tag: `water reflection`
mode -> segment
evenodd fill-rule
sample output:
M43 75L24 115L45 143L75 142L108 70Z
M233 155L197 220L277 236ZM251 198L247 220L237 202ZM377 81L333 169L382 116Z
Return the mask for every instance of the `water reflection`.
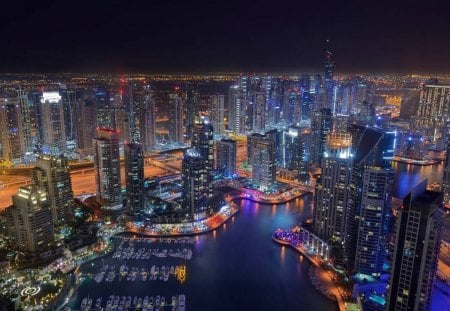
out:
M412 165L404 163L394 162L393 164L393 168L395 171L394 185L393 190L393 194L395 197L402 198L408 194L412 188L419 184L422 180L428 179L428 183L430 184L435 182L440 183L442 182L443 168L443 163L437 164L436 165L422 166Z

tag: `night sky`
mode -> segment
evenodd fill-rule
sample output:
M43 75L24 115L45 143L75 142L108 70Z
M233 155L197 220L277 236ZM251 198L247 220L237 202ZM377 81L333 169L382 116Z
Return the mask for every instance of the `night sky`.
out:
M16 4L2 2L0 21L0 72L141 72L152 73L238 71L277 72L320 71L323 65L324 43L327 38L331 39L338 72L450 72L450 1L338 1L317 0L301 1L188 1L169 0L77 1L61 1L40 0L33 1L8 1Z

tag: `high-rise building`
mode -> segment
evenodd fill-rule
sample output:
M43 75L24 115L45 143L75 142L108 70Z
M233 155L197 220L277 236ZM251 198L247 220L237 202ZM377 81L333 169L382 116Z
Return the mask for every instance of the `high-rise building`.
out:
M234 134L238 135L245 134L246 130L246 114L245 114L247 103L245 94L239 86L234 85L230 87L229 93L228 118L228 126L229 130L233 131Z
M95 136L96 130L95 103L92 101L85 99L78 99L74 104L74 121L73 121L77 135L77 152L83 157L88 155L92 155L93 149L92 141Z
M250 101L249 105L253 107L253 114L252 119L253 123L252 130L258 132L264 131L266 127L266 98L264 90L259 87L252 92L251 91Z
M6 224L11 246L15 249L28 252L33 252L44 251L55 242L54 229L50 207L45 190L34 185L28 186L20 187L17 193L12 197L13 205L7 208L5 212L6 216Z
M303 136L302 128L294 126L288 127L288 131L283 131L282 154L281 167L292 171L297 179L301 181L307 181L309 178L308 167L306 159L306 147L305 140Z
M443 215L442 200L442 193L426 190L427 179L411 191L403 200L402 207L399 211L396 223L395 243L392 264L387 306L386 310L429 310L431 306L431 296L438 258Z
M73 195L69 167L67 158L62 155L58 156L42 155L37 158L36 166L32 171L33 183L37 185L47 193L48 203L52 214L54 226L56 226L65 224L72 219L73 209Z
M122 132L123 130L123 139L128 142L137 142L139 137L137 129L136 101L134 90L134 86L133 81L130 81L122 86L122 97L124 112L123 127Z
M182 163L182 196L184 205L189 211L194 219L200 219L205 218L208 214L208 204L209 174L205 164L205 160L201 154L195 148L185 150Z
M320 166L328 135L332 129L333 125L333 122L331 110L327 108L325 108L315 112L314 113L311 120L311 138L310 157L310 161L312 165L318 165Z
M388 247L388 242L386 238L389 231L389 226L392 214L391 211L391 188L394 177L394 171L389 169L377 167L369 167L364 170L362 179L363 181L359 219L359 227L356 248L355 265L355 269L358 273L377 277L383 273L383 264L386 258Z
M237 146L236 141L231 139L223 139L216 142L216 165L217 171L221 174L226 177L233 177L237 173L236 168Z
M115 210L122 208L121 179L120 174L120 156L119 151L120 139L120 135L119 131L115 130L101 128L97 130L97 137L93 139L94 151L95 177L97 200L102 204L102 208Z
M2 159L17 163L22 161L26 153L31 152L31 137L29 119L28 102L21 90L17 97L16 94L9 96L10 95L0 97L0 154Z
M58 155L67 152L66 131L64 113L64 108L59 91L44 91L42 94L40 107L42 128L42 135L43 145L42 149L43 153L54 155Z
M378 234L383 238L384 232L375 230L384 230L391 216L390 201L390 192L392 177L388 153L391 147L387 142L391 142L391 137L378 129L354 124L348 128L352 132L352 152L353 156L351 178L348 194L348 201L346 205L344 249L344 259L348 271L354 271L356 263L368 274L380 274L379 266L363 257L368 256L373 252L380 251L377 255L384 256L385 252L383 239L374 244L373 241L363 241L369 236ZM357 246L359 242L367 249L358 250ZM359 257L356 262L357 251ZM376 209L375 216L372 211ZM357 140L353 136L360 137ZM357 242L360 237L361 241Z
M217 135L223 135L225 130L224 123L224 95L211 95L210 98L210 120L214 129L214 134Z
M144 157L142 147L142 145L135 143L127 143L124 145L125 165L126 195L127 201L127 206L129 211L134 214L143 210L144 206Z
M153 92L147 85L144 89L141 117L140 123L141 133L141 139L143 146L144 150L147 151L154 149L156 145L156 104Z
M203 117L197 117L193 128L191 143L192 148L195 148L200 154L200 155L204 160L205 167L208 172L208 195L212 195L212 186L214 162L214 130L212 125L207 117L201 116Z
M413 118L413 124L414 128L422 132L424 135L424 139L433 143L437 143L445 137L445 125L449 117L450 97L450 85L429 84L422 87L419 97L419 106L417 111L417 115Z
M316 185L314 203L314 221L315 233L321 238L330 242L341 243L344 241L345 227L345 210L348 203L348 189L350 181L352 160L351 155L351 135L343 133L330 133L327 138L327 142L321 168L321 177Z
M183 119L183 98L178 94L170 94L169 97L169 138L171 143L184 143Z
M274 185L276 178L276 152L275 141L266 137L267 136L255 133L251 135L247 136L248 156L248 161L252 168L252 180L255 186L264 191L270 189Z
M112 115L111 110L110 95L107 89L103 87L99 87L94 89L93 99L95 104L96 115L96 123L97 127L104 128L115 128L112 123Z
M326 104L325 108L332 109L333 113L335 112L335 107L334 103L335 97L335 83L333 79L334 77L334 68L335 64L334 63L333 54L330 47L330 40L326 40L325 62L324 73L324 82L326 97Z
M194 125L195 121L195 118L199 116L200 112L200 94L196 91L192 89L189 89L186 94L186 105L185 109L186 115L186 137L190 139L191 138Z
M444 201L446 204L450 203L450 123L448 120L446 123L446 140L445 138L446 144L446 157L444 161L444 169L442 183L442 190L444 197Z

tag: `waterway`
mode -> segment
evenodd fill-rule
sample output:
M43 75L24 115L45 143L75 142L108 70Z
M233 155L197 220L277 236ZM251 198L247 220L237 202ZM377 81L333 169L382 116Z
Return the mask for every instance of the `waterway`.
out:
M108 256L82 266L81 272L96 272L104 265L116 265L116 272L122 263L149 270L151 266L187 264L187 281L183 285L172 276L168 281L117 281L97 284L94 280L87 279L81 284L69 305L74 309L78 309L83 298L88 296L94 299L103 295L103 305L111 294L122 296L140 297L162 295L168 300L174 295L186 294L187 310L299 310L337 310L336 305L313 288L308 279L307 274L310 263L290 248L282 247L272 242L271 235L276 228L289 228L312 216L312 195L306 195L289 203L281 205L265 205L244 200L240 201L241 211L227 223L213 232L196 237L195 244L178 245L162 243L151 243L135 242L134 246L136 250L142 247L163 249L165 248L190 247L193 251L192 259L187 261L176 258L157 258L153 256L147 260L116 260ZM428 177L429 183L441 182L443 165L423 166L414 166L396 162L393 167L396 173L393 190L393 195L399 198L403 197L416 185Z
M312 195L307 195L284 205L263 205L247 201L240 201L241 211L225 225L210 233L196 237L196 244L186 244L182 247L190 247L194 250L191 260L186 260L187 272L186 282L182 284L173 277L166 281L129 282L124 280L98 284L93 280L87 280L82 283L69 306L79 308L82 298L89 296L94 299L103 295L104 304L110 294L137 297L164 295L168 301L172 295L186 294L187 310L301 310L337 310L335 303L321 295L310 283L307 274L310 263L298 255L294 250L275 244L270 238L276 228L289 228L312 216ZM126 260L127 265L149 268L153 265L174 265L181 264L183 260L176 258L157 258L153 256L147 260ZM83 272L94 272L99 270L101 266L115 264L117 270L124 261L115 260L109 256L81 267ZM135 242L135 250L141 247L165 249L181 247L177 244Z

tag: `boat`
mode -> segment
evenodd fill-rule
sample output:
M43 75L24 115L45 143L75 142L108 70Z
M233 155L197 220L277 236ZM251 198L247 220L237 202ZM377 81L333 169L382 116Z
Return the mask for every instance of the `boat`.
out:
M185 295L183 294L178 296L178 311L185 311Z
M165 304L165 298L163 295L161 298L161 306L164 306Z
M113 306L118 306L119 304L120 297L119 296L115 296L113 304Z
M135 306L136 306L138 300L139 299L135 296L133 300L133 301L132 305Z
M95 306L95 309L99 309L101 308L102 298L103 297L98 297L100 298L97 298Z
M160 305L160 301L161 297L158 295L157 294L155 301L155 305L158 306Z
M137 304L136 308L140 308L142 305L142 298L139 298Z
M86 308L88 300L88 298L84 298L82 301L80 308L80 309L84 310Z
M111 307L113 303L114 299L114 295L110 295L107 301L106 307L107 306L108 307Z
M148 306L149 298L148 296L145 296L143 300L143 307L147 307Z
M91 306L92 306L93 300L92 299L88 299L87 305L85 310L87 311L90 310Z
M149 299L149 305L153 305L154 303L154 299L152 295Z
M120 300L119 306L124 306L126 298L125 296L122 296Z

